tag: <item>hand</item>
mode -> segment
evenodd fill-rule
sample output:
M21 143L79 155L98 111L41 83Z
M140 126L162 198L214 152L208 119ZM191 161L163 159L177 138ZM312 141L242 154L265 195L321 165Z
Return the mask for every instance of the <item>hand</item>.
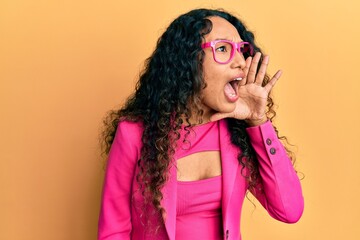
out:
M281 70L277 71L275 75L271 79L264 87L262 85L266 72L269 61L269 56L264 56L264 57L258 72L257 71L258 64L262 53L257 52L254 57L248 57L246 60L246 66L244 70L246 77L240 81L238 88L238 93L239 97L236 102L236 106L234 111L229 113L223 113L219 112L212 115L210 118L211 121L216 121L225 118L234 118L244 120L251 126L259 125L267 121L266 108L268 96L271 90L275 84L282 74Z

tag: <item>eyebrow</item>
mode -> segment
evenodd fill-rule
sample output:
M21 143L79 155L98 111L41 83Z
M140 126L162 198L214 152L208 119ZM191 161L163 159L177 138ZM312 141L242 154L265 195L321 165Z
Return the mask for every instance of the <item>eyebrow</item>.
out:
M215 41L218 40L222 40L233 41L227 38L216 38Z
M238 41L234 41L228 38L217 38L212 41L222 40L225 40L233 42L237 42ZM245 41L242 39L240 39L240 42Z

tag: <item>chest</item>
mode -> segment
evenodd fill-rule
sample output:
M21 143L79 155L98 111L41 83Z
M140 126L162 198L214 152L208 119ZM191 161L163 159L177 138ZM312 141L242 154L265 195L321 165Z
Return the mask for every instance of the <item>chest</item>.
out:
M177 180L182 181L196 181L222 175L222 167L220 147L219 126L217 122L213 123L208 123L200 126L196 126L189 131L182 131L180 140L178 142L175 157L177 168Z

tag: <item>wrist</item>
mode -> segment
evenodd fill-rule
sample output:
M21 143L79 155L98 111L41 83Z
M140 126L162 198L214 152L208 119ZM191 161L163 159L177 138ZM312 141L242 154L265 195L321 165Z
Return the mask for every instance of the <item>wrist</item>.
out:
M268 119L265 115L263 118L259 119L246 119L245 121L248 125L250 127L258 126L263 124L267 122L268 120Z

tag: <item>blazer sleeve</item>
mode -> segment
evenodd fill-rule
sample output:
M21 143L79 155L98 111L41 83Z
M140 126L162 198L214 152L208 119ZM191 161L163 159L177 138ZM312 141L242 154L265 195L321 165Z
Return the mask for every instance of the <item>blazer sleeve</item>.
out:
M120 122L118 126L116 134L110 150L106 170L103 187L102 198L98 226L98 240L129 240L131 237L132 226L131 221L131 201L132 183L134 178L136 163L139 157L141 138L140 128L138 124L129 122Z
M278 138L276 133L270 121L269 121L259 126L251 127L246 129L255 152L259 163L259 170L261 178L260 183L263 191L251 191L254 195L265 208L272 217L283 222L290 223L294 223L298 221L303 213L304 205L304 201L301 187L299 179L287 154L284 147Z

